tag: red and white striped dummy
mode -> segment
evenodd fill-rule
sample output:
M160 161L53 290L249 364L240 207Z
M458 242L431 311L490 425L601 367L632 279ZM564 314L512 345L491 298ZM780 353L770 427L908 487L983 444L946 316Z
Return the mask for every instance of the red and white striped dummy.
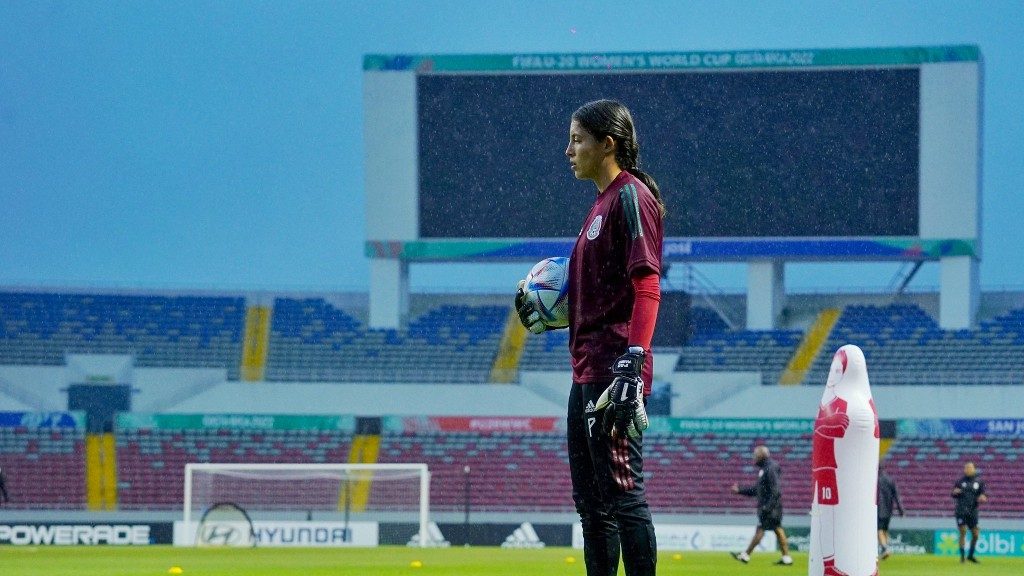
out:
M809 576L871 576L877 574L877 504L876 491L880 435L877 413L871 394L865 359L862 350L854 345L845 345L835 353L814 426L812 450L812 483L814 490L811 513Z

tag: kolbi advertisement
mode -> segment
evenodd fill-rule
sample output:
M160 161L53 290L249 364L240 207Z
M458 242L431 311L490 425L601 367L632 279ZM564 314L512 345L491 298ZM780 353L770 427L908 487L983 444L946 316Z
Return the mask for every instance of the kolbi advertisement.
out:
M1019 557L1024 556L1024 531L981 530L975 552L978 556L1012 556ZM959 543L959 533L955 530L936 530L934 536L934 550L936 555L945 556L956 556L960 554ZM967 535L965 543L968 547L972 536Z

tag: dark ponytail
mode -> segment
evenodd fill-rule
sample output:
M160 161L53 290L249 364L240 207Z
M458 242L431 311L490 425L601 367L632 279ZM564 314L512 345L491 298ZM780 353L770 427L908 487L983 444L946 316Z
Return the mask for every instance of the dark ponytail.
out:
M583 104L572 116L581 126L599 140L610 135L617 144L615 158L620 168L630 173L638 179L651 191L658 203L662 218L667 213L660 189L652 176L639 169L639 147L636 132L631 114L627 107L618 101L603 99Z

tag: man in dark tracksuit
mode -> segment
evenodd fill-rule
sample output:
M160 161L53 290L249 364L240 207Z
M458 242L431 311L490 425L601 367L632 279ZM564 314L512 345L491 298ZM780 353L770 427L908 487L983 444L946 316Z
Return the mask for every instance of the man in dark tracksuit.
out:
M6 486L6 478L3 472L3 469L0 469L0 505L9 502L9 497Z
M880 558L884 560L890 556L891 552L888 546L890 521L894 511L903 516L904 510L900 501L897 488L894 482L880 466L877 484L877 519L878 539L880 547Z
M747 496L756 496L758 505L758 525L754 535L746 551L732 554L735 559L748 564L751 555L763 537L766 530L771 530L776 534L782 554L781 558L776 564L791 566L793 561L789 554L786 534L781 525L782 517L781 487L780 480L781 471L777 463L771 460L768 448L762 444L754 449L754 462L760 469L757 484L741 488L736 483L732 487L732 492Z
M974 563L978 563L975 557L976 545L979 537L978 518L978 505L987 501L984 482L977 478L976 466L971 462L967 462L964 467L964 475L956 483L952 492L952 496L956 504L955 514L959 533L959 548L961 564L965 561L965 538L967 530L971 530L972 538L969 551L966 559Z

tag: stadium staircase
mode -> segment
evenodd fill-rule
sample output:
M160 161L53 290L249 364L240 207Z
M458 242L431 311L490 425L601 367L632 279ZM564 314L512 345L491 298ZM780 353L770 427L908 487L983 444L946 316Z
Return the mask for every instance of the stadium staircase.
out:
M338 506L338 510L350 510L354 512L362 512L366 510L372 484L372 477L358 479L354 484L346 483L340 492ZM357 434L353 438L349 453L348 464L377 464L381 443L381 438L379 434Z
M243 351L241 361L241 378L246 381L260 381L264 379L268 353L270 334L271 311L267 306L250 306L247 311L244 330Z
M819 313L815 321L804 336L779 380L779 385L797 385L802 383L814 361L819 355L841 313L840 309L828 308Z
M492 367L489 380L492 383L515 383L518 379L519 363L523 355L527 339L528 332L522 325L516 312L513 310L508 314L499 348Z
M87 509L92 510L117 510L117 476L116 453L114 433L107 433L87 433L85 439L86 495Z

